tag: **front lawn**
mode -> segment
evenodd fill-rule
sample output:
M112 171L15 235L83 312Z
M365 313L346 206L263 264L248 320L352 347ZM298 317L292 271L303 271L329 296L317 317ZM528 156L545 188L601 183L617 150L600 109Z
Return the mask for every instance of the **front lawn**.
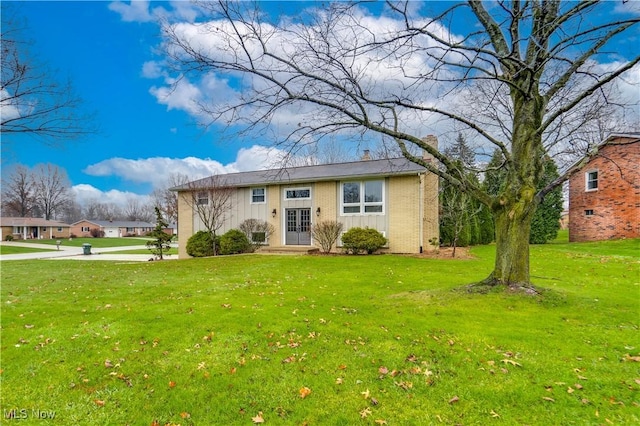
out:
M0 402L5 414L12 409L29 414L21 424L42 424L31 411L55 412L55 424L172 424L191 425L252 424L317 425L540 424L637 424L640 419L640 342L638 338L638 257L637 242L607 242L599 245L559 244L532 247L532 272L537 285L550 289L541 298L501 293L474 295L455 289L486 277L492 263L493 247L473 248L474 260L431 259L407 256L298 256L252 255L129 264L91 261L11 261L2 264L2 353Z
M2 244L0 247L0 255L18 254L43 252L55 250L56 249L44 249L27 247L8 245Z

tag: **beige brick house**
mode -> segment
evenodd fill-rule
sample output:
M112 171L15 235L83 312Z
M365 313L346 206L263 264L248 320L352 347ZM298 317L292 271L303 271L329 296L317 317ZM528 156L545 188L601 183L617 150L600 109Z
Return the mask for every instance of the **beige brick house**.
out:
M234 187L229 210L219 234L238 227L245 219L257 219L269 222L275 230L266 243L271 248L312 248L316 246L309 230L314 223L330 220L342 223L345 231L353 227L366 227L376 229L388 239L388 245L383 251L398 253L417 253L434 249L428 242L433 238L439 238L438 215L438 178L424 168L403 158L363 161L227 174L199 180L174 188L179 193L178 232L180 242L179 257L187 257L186 242L195 232L205 229L193 206L194 188L203 193L203 202L207 202L206 191L214 178L223 180L225 186ZM434 136L429 143L438 143Z
M45 239L70 238L70 225L60 221L52 220L48 220L41 218L17 217L0 217L0 226L2 233L2 240L6 240L9 235L13 240L36 239Z

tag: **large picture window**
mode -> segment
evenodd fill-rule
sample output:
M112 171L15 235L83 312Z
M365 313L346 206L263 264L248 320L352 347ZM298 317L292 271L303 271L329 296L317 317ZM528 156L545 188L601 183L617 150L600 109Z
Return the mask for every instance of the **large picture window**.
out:
M380 214L384 213L384 180L372 180L368 181L342 182L342 214Z
M585 176L586 186L586 191L594 191L598 189L598 173L597 169L592 171L588 171Z

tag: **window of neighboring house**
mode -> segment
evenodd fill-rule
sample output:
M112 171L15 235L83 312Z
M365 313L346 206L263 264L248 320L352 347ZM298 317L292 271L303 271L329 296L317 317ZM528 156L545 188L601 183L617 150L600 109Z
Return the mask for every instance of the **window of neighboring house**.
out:
M586 191L594 191L598 189L598 173L597 169L592 171L588 171L585 176L586 186Z
M58 227L57 230L57 232L62 232L63 228L62 227Z
M343 182L342 187L342 214L380 214L384 213L384 180L369 180L371 181Z
M252 188L251 191L251 203L254 204L261 204L266 202L266 192L265 188Z
M585 210L585 215L588 216L592 216L594 215L594 211L592 209L589 209Z
M21 226L14 226L13 229L13 234L22 234L23 232L23 227Z
M85 226L81 227L81 232L90 232L90 227L88 226Z
M135 228L131 227L127 227L126 230L127 233L133 233L135 232Z
M309 199L311 196L311 192L310 188L294 188L292 189L286 189L285 192L285 199L290 200Z
M198 192L197 195L196 200L196 204L199 205L205 205L209 204L209 197L207 192Z

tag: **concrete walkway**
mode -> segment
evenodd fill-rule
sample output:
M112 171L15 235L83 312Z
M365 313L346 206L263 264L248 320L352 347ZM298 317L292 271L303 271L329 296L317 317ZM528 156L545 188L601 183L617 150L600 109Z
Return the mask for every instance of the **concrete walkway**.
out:
M111 252L130 250L147 250L146 245L138 245L115 247L100 248L92 247L91 251L91 255L84 255L84 251L82 247L73 247L64 245L64 241L60 246L60 250L56 250L56 245L31 243L9 242L2 241L0 244L4 246L8 246L25 247L37 249L54 250L41 252L0 255L0 261L19 260L52 259L79 260L100 260L123 261L148 261L154 257L150 252L147 254L108 254ZM178 255L164 255L165 260L177 259Z

